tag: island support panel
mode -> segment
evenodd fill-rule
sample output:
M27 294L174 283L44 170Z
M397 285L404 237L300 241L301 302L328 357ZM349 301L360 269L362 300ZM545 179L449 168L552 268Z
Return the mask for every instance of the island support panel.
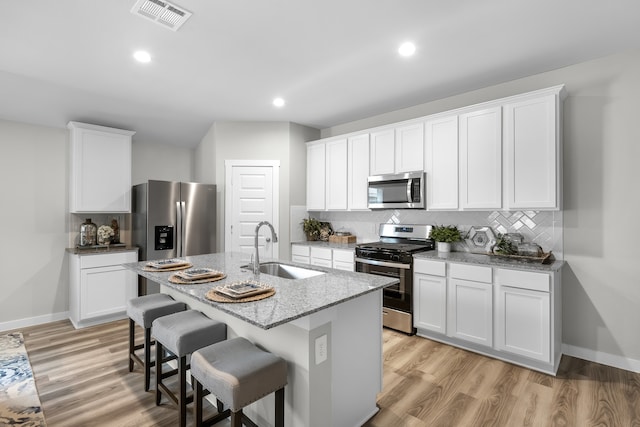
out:
M337 427L355 427L361 425L377 412L376 398L382 387L382 290L372 292L271 329L262 329L166 286L162 284L161 292L171 295L176 300L185 302L192 309L200 310L212 319L226 323L228 338L242 336L264 349L285 359L288 364L288 384L285 389L285 426L290 427L298 426L323 427L330 425ZM271 425L274 418L274 395L269 395L245 408L247 414L260 425ZM316 364L316 340L327 334L327 359Z

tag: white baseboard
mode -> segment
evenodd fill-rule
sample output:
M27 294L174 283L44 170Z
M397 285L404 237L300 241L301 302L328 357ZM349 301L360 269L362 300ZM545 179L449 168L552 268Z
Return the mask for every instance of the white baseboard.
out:
M17 329L32 326L63 320L68 319L69 317L69 313L67 310L66 312L54 313L51 314L22 319L6 322L0 322L0 331L4 331Z
M640 373L640 360L631 359L621 356L592 350L566 344L563 344L563 354L598 363L617 368L637 373Z

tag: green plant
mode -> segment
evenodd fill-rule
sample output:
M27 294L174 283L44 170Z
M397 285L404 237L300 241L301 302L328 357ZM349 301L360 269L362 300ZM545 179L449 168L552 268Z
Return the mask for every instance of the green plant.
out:
M308 238L316 240L320 237L321 231L323 226L322 222L316 219L310 217L302 220L303 230L308 237Z
M518 248L509 240L503 235L501 234L497 237L496 243L493 247L493 252L498 254L505 255L514 255L518 253Z
M442 242L449 243L456 242L461 240L461 234L457 227L452 225L446 226L442 225L442 226L435 225L432 229L429 237L437 242Z

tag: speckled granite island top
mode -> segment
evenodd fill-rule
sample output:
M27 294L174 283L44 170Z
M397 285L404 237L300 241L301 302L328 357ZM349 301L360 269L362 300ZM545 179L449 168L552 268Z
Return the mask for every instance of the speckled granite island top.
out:
M180 258L192 263L194 267L204 267L211 268L224 272L227 277L220 281L202 284L179 285L171 283L167 279L176 272L151 272L143 270L148 261L123 265L148 279L187 295L247 322L264 329L269 329L369 293L374 292L393 284L398 283L397 279L374 275L331 269L288 262L277 261L286 264L327 272L325 274L303 279L286 279L261 273L258 280L274 287L276 291L275 295L259 301L242 303L220 303L208 300L205 295L211 288L221 285L243 280L254 279L254 274L248 269L240 268L248 263L248 255L240 253L217 253ZM260 262L276 261L266 258Z
M500 267L525 270L544 272L552 272L560 270L565 262L557 260L550 264L544 264L514 260L500 257L481 254L476 254L465 252L452 252L446 253L435 251L427 251L414 254L414 258L419 259L426 259L439 260L448 262L477 264L492 267Z

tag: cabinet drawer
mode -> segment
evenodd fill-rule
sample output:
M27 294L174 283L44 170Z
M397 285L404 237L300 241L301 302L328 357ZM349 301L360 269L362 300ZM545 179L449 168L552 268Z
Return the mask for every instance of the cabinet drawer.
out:
M292 245L291 252L292 250L292 255L295 255L308 257L310 254L310 248L309 246L297 245Z
M444 262L427 260L425 259L414 259L414 272L424 274L439 276L446 276L446 263Z
M303 264L310 264L310 258L307 256L294 255L296 254L292 255L292 261L295 262Z
M450 277L460 279L478 282L491 283L492 281L492 269L489 267L485 267L473 265L450 263Z
M312 258L328 260L331 261L332 259L332 250L329 248L327 248L311 247L311 256Z
M119 265L125 263L137 262L137 252L120 252L118 253L114 253L90 255L80 255L80 269L102 267L106 266Z
M319 266L323 267L332 268L332 264L331 260L329 260L318 258L311 258L310 264L315 266Z
M550 292L550 276L545 273L525 272L525 271L501 269L496 269L496 283L502 286L507 286L516 288L527 289L545 292Z
M348 250L334 249L333 252L333 260L338 262L349 263L353 263L354 261L354 251L352 250Z

